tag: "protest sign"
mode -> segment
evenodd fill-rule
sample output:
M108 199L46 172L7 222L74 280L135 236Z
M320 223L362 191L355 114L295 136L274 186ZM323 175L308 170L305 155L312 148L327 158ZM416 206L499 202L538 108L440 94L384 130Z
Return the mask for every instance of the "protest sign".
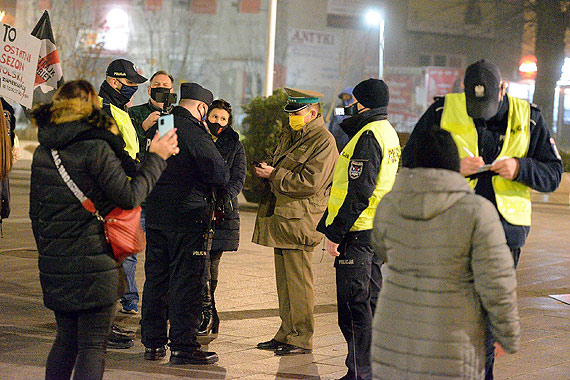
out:
M17 30L11 26L6 24L0 23L0 96L13 100L28 108L32 107L34 84L36 76L36 70L38 62L39 51L41 43L39 39L28 34Z

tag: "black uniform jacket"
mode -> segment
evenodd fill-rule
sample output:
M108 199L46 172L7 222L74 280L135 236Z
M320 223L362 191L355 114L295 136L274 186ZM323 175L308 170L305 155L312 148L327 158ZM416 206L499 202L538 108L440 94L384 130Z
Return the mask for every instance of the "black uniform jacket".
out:
M208 132L206 128L185 108L178 106L173 109L174 125L177 130L180 152L167 160L168 165L158 182L146 201L146 227L177 232L203 232L207 226L209 215L209 201L212 191L225 186L229 180L229 170Z
M377 177L380 169L383 156L381 148L372 131L367 131L358 138L350 161L363 161L362 173L356 178L349 177L348 191L344 201L333 221L329 226L325 226L325 222L328 215L328 208L317 227L318 231L324 233L329 240L335 243L340 243L361 214L369 205L369 199L375 190ZM340 125L351 140L364 126L374 121L387 119L387 115L376 110L372 109L343 120ZM364 244L368 244L371 230L358 232Z
M531 105L530 138L530 144L526 157L518 158L520 166L519 173L515 181L522 183L537 191L544 192L552 192L559 186L563 169L563 165L554 141L551 137L545 121L540 111L535 105ZM508 97L504 96L497 113L494 117L486 121L481 119L474 120L478 135L478 143L479 153L485 163L492 163L501 151L503 139L507 128L509 103ZM416 125L404 149L415 144L416 132L440 124L444 103L444 97L437 97L434 102L422 116ZM501 221L505 230L508 245L512 249L522 248L531 227L513 225L509 223L501 216ZM496 200L491 180L493 173L489 171L488 175L479 177L475 191L489 200L496 206ZM407 161L402 161L403 166L407 166Z

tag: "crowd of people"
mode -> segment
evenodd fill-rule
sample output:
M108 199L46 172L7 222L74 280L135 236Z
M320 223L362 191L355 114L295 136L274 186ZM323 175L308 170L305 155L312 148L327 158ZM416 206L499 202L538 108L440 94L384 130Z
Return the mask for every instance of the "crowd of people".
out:
M334 115L329 131L322 116L319 92L286 88L288 121L271 156L252 165L263 186L252 242L273 248L280 324L273 338L256 346L280 356L312 353L314 328L313 250L325 237L324 249L335 259L338 324L347 344L346 373L340 380L397 379L493 379L494 355L517 352L520 342L515 270L531 224L530 189L549 193L558 187L563 170L562 161L538 107L509 95L497 65L483 59L466 68L463 92L437 97L418 122L403 150L388 115L389 89L382 79L368 79L342 91L343 113ZM106 347L130 348L133 344L132 336L113 324L116 311L133 314L141 313L141 334L145 360L162 360L170 348L170 364L215 364L218 354L202 350L197 336L217 334L220 322L214 299L222 253L238 250L240 225L238 198L245 182L247 161L238 133L233 128L232 105L197 83L181 83L177 105L173 105L174 77L162 70L150 76L147 104L128 107L139 85L147 81L130 61L118 58L109 65L98 95L91 84L83 80L69 81L59 88L50 103L37 106L30 114L38 130L39 145L32 161L30 216L39 254L39 269L45 307L54 311L58 333L45 365L47 379L102 379ZM130 209L142 205L141 224L146 233L145 279L141 303L136 282L137 255L116 262L100 220L85 209L68 186L69 176L104 216L116 207ZM3 99L0 125L1 163L0 170L1 218L9 214L8 175L15 158L13 109ZM174 128L161 135L157 123L165 114L172 117Z

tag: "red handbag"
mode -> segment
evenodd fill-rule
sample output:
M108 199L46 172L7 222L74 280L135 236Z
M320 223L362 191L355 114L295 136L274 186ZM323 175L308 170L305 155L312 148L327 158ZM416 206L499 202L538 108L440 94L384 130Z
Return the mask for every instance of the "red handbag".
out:
M91 200L85 196L83 192L79 189L61 164L61 160L57 151L52 148L51 153L55 164L62 178L68 187L76 197L82 204L84 208L95 216L99 220L103 222L106 239L112 249L115 260L120 261L134 254L144 251L146 243L145 236L140 222L141 212L141 207L139 206L133 209L125 210L118 207L114 209L104 218L101 216Z

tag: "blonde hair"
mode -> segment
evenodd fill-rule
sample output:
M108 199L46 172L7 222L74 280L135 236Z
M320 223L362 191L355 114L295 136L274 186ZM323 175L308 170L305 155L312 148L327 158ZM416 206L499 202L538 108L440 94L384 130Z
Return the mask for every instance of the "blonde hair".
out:
M12 147L9 130L10 126L4 115L4 110L2 105L0 101L0 180L6 177L12 168Z

